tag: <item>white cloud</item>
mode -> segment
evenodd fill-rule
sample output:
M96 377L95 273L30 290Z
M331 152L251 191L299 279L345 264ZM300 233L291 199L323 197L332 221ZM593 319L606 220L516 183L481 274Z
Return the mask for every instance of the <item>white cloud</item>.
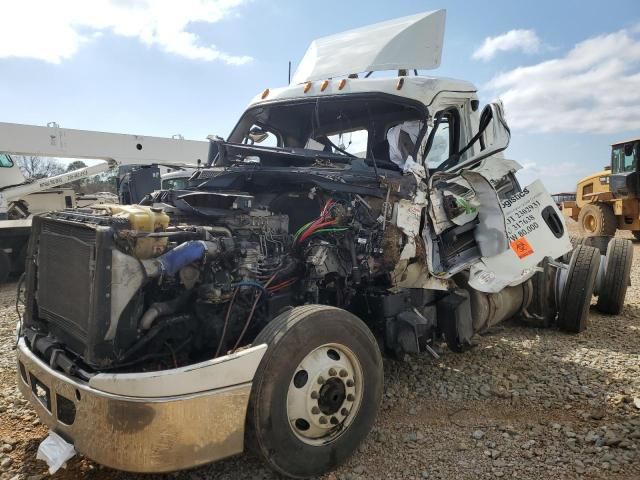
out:
M522 173L529 173L534 174L536 178L559 177L573 176L578 169L579 171L579 166L574 162L556 162L548 164L543 164L541 165L536 162L530 161L526 161L522 163Z
M219 50L213 45L203 45L198 35L187 30L192 22L217 23L244 0L32 0L21 0L12 2L4 2L2 10L2 26L0 30L0 58L9 57L31 58L56 63L73 57L82 45L108 32L124 37L135 38L149 46L155 46L164 51L191 59L209 61L218 60L228 64L239 65L253 60L248 56L234 56Z
M597 36L578 43L565 56L498 74L486 86L492 95L500 97L504 103L508 121L512 127L542 132L570 131L575 132L610 133L637 130L640 126L640 37L631 31L621 30L613 33Z
M515 29L495 37L487 37L479 48L474 51L472 58L487 61L493 58L497 53L502 52L518 50L529 54L538 52L540 48L540 40L534 30Z
M553 192L570 191L575 191L575 179L580 178L594 171L589 164L580 164L571 161L567 162L562 161L558 162L557 159L551 159L551 163L540 163L533 161L528 161L520 162L523 168L517 172L517 177L522 185L527 185L538 179L543 179L545 186L548 190Z

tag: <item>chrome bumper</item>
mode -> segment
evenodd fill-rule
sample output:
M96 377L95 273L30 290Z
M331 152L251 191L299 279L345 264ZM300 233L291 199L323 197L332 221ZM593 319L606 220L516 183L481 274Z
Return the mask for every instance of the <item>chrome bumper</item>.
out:
M251 388L251 381L202 392L189 376L189 370L180 369L156 372L155 378L159 385L175 384L184 390L184 378L188 379L196 393L168 396L129 396L105 392L53 370L33 354L21 339L17 350L18 368L18 384L22 393L35 409L41 421L73 444L78 452L101 464L117 469L133 472L166 472L189 468L239 453L243 451L245 416ZM207 376L222 371L225 378L229 378L228 371L237 364L242 366L242 372L235 378L252 378L264 352L258 346L252 355L244 355L241 360L231 357L212 365L210 361L195 368L206 371ZM136 374L122 374L125 386ZM118 375L111 375L110 382L117 387ZM247 372L247 356L250 367Z

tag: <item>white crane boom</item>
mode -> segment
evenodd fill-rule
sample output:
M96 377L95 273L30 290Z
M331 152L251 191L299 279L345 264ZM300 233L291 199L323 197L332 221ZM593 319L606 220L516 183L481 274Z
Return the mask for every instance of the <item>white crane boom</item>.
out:
M209 145L207 141L186 140L179 136L168 138L61 128L55 123L49 123L47 127L0 122L0 153L54 157L104 160L105 162L52 177L16 185L14 180L8 183L11 176L7 175L4 182L0 174L0 220L7 211L9 202L20 198L28 194L59 186L100 173L117 166L129 164L158 164L177 167L194 167L207 159Z

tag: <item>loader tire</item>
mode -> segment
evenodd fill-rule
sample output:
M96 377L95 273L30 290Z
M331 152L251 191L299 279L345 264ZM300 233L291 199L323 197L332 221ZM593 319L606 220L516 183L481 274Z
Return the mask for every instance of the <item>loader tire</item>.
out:
M607 248L610 242L613 237L609 236L601 235L595 235L589 236L584 238L583 244L594 247L598 249L601 255L607 255Z
M593 204L588 204L580 210L578 220L580 231L586 235L595 235L614 236L617 228L617 219L610 205L602 203L597 203Z
M563 289L558 316L558 326L560 330L571 333L579 333L587 329L589 310L600 262L600 254L596 248L584 245L579 245L574 249L568 269L568 275Z
M601 312L609 314L619 314L623 309L626 292L630 281L630 274L633 257L633 246L630 240L618 238L614 238L609 244L606 254L604 279L602 285L596 308Z
M276 317L258 334L252 345L266 343L268 347L255 374L246 419L246 444L277 472L293 478L315 477L329 472L348 459L368 434L373 425L383 393L383 373L381 353L375 338L367 326L356 316L339 308L321 305L303 305L289 310Z

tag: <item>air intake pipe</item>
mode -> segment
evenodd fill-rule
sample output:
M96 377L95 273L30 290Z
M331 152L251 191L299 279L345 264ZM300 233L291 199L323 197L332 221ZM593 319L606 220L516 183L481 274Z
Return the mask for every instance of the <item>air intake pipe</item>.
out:
M206 257L212 257L218 255L222 250L222 246L219 240L206 241L198 240L191 240L183 243L171 250L156 258L142 261L148 277L152 278L164 275L173 276L184 267L190 264L201 260Z

